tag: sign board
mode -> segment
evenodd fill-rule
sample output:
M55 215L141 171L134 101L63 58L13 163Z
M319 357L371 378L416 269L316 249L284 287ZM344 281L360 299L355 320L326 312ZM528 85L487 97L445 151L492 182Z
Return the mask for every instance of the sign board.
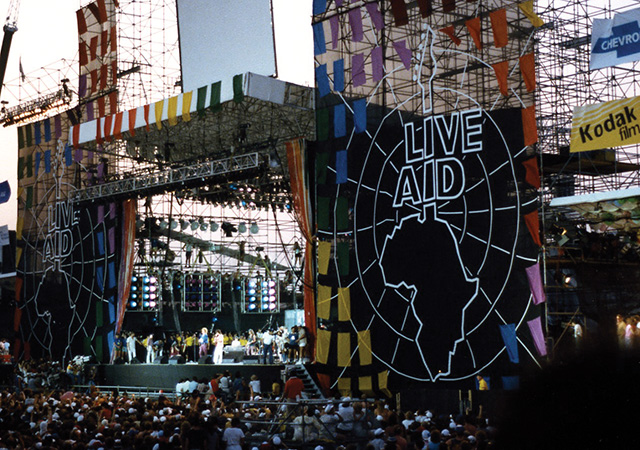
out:
M635 9L614 15L613 19L593 19L591 50L590 69L598 69L613 66L624 63L636 61L640 59L640 8Z

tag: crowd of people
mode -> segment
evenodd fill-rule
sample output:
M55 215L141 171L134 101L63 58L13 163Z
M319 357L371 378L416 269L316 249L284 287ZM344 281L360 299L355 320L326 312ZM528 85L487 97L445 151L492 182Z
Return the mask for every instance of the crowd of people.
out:
M224 395L225 385L237 382L228 373L217 375L208 380L181 380L175 393L161 393L157 396L144 397L120 392L104 392L94 385L73 388L64 382L64 370L59 364L30 362L16 367L16 383L0 393L0 449L136 449L155 450L170 449L253 450L308 449L321 450L426 450L483 449L492 447L495 433L482 416L461 415L457 417L436 414L430 410L400 411L384 400L372 401L344 397L327 400L308 400L297 402L302 397L295 372L287 380L281 392L273 386L264 393L256 376L251 378L248 396L242 398Z
M210 330L204 326L199 332L192 333L186 332L163 335L149 334L145 336L138 335L132 331L126 331L116 335L114 343L113 362L136 363L142 362L150 364L165 356L172 357L180 357L186 362L196 362L202 358L211 357L214 364L221 364L226 350L237 349L247 355L258 356L260 362L265 364L305 362L309 361L308 333L305 326L294 326L290 329L284 326L273 329L267 329L256 331L250 329L245 333L239 333L224 332L219 329Z

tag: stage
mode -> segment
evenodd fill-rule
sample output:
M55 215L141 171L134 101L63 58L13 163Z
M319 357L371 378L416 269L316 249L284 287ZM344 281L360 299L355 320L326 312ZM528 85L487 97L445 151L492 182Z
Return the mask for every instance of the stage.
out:
M169 392L173 392L178 382L186 378L191 379L195 377L199 380L204 378L209 380L217 373L228 371L234 376L239 372L241 376L249 380L252 375L256 374L261 381L262 392L270 392L273 381L282 381L282 376L285 366L281 364L232 363L219 365L209 364L188 363L186 364L110 364L93 366L97 369L96 384L101 386L134 387L141 387L159 389Z

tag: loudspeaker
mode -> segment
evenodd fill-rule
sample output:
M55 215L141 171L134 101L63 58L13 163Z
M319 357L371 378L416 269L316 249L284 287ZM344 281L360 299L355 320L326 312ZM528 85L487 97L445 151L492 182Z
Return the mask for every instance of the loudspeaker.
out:
M114 360L114 364L124 364L125 362L125 360L123 358L119 357Z
M183 357L181 356L172 356L171 358L170 356L168 363L171 365L184 364L185 362Z
M198 364L212 364L212 360L211 356L207 355L202 357L198 360Z
M243 360L243 364L259 364L260 362L261 356L259 355L245 355Z
M167 356L163 356L161 357L157 357L153 362L153 364L167 364L168 360L168 358Z

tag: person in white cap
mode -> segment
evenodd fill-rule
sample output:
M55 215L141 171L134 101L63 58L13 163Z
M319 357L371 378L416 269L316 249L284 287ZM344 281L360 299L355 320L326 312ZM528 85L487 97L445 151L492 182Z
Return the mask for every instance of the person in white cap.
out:
M329 440L334 440L336 437L336 426L340 419L339 418L335 411L335 408L333 404L330 404L325 407L324 412L325 413L320 416L319 420L322 426L320 434L321 438Z

